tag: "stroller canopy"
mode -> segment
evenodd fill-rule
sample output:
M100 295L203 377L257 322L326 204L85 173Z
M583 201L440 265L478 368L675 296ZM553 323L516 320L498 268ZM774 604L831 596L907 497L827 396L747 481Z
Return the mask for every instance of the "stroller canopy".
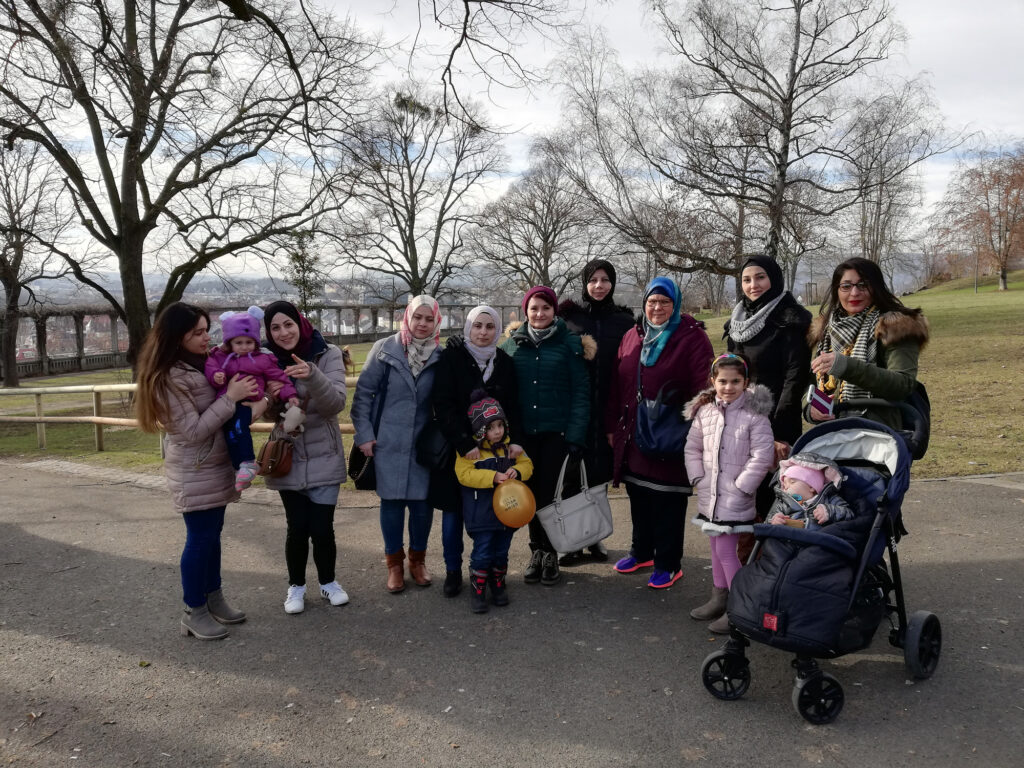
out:
M909 476L912 459L906 444L900 435L882 424L860 418L850 418L838 419L818 425L800 437L791 449L793 454L804 451L811 452L830 459L841 465L845 462L854 461L868 462L887 468L890 476L886 490L887 498L898 508L909 485Z

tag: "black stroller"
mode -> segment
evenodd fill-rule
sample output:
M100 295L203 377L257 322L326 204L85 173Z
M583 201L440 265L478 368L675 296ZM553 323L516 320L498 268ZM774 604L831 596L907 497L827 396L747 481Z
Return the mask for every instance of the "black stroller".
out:
M756 546L747 565L736 574L731 586L727 609L732 632L724 647L706 657L701 668L702 681L712 696L729 701L742 697L750 685L751 675L745 651L751 640L797 654L792 664L797 673L791 700L798 713L813 725L834 722L844 704L844 690L837 679L820 669L816 660L834 658L868 647L883 618L890 618L889 643L903 649L906 668L917 679L930 678L938 663L942 641L939 618L926 610L907 615L896 545L906 532L901 521L901 504L909 483L911 452L921 457L927 444L927 399L922 390L925 411L916 427L917 435L896 432L877 423L859 418L843 418L814 427L799 439L791 450L812 452L835 461L845 478L838 491L856 511L853 519L835 522L815 531L765 524L755 526Z

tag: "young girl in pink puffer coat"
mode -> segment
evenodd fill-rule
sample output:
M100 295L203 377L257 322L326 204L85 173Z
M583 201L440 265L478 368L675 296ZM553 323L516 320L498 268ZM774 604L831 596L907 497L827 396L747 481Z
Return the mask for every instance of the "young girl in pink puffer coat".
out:
M711 373L712 388L704 391L686 405L685 416L692 421L685 448L685 469L698 494L698 513L694 520L710 538L714 588L709 602L690 612L694 619L715 619L709 626L711 632L725 633L729 630L725 607L731 580L741 566L737 554L738 534L751 531L755 513L755 492L774 461L774 440L769 417L774 402L770 391L760 384L750 388L746 362L738 355L724 354L714 360Z

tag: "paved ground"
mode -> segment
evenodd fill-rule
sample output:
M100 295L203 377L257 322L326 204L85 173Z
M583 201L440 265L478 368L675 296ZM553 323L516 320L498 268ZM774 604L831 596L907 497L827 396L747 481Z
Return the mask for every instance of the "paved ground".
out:
M721 643L686 613L705 598L710 578L707 543L694 529L687 533L685 579L669 591L648 590L642 577L614 575L609 565L588 564L565 572L566 580L554 589L520 583L527 550L521 533L513 544L512 606L474 617L466 599L446 600L438 585L393 596L382 590L385 574L373 495L353 492L337 515L340 579L353 598L343 609L312 599L303 615L284 615L283 512L271 493L257 491L229 509L224 556L225 588L250 617L224 642L206 643L178 636L178 563L184 529L158 479L51 461L0 465L0 762L13 765L178 766L537 766L814 765L845 766L1018 766L1024 741L1024 673L1022 633L1024 475L914 483L904 506L910 535L900 547L910 608L933 610L942 620L946 640L938 673L928 682L908 681L901 653L887 645L884 625L870 650L824 664L846 687L847 705L835 725L810 727L792 710L790 657L758 646L751 650L753 682L745 699L727 704L709 697L699 681L700 661ZM629 525L624 500L618 499L611 554L621 556L628 544ZM443 568L436 547L427 558L435 574Z

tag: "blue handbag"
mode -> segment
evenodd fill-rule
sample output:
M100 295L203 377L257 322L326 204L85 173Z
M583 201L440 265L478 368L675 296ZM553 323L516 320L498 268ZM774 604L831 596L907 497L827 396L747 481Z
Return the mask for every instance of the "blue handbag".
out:
M636 421L634 439L639 450L648 457L659 459L682 459L691 422L683 417L683 406L675 402L675 390L660 389L654 400L643 398L642 389L642 363L638 371L637 402Z

